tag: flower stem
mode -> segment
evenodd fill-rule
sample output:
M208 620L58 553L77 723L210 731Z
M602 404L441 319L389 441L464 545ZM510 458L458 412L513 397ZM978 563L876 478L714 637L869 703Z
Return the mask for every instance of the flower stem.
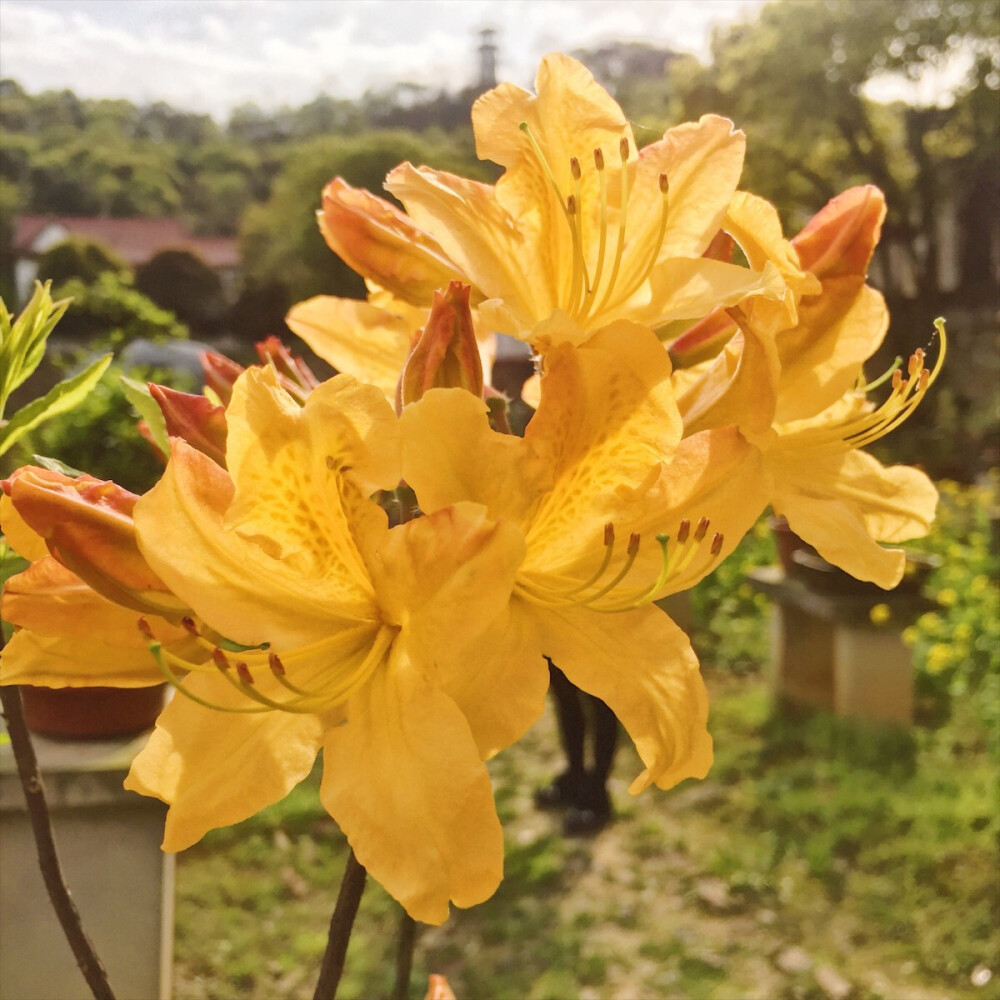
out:
M314 994L314 1000L334 1000L344 967L344 962L353 924L366 882L366 872L351 849L347 860L336 904L331 919L327 945Z
M20 690L17 686L2 686L0 690L0 700L26 801L30 823L37 850L40 870L54 910L80 969L95 1000L115 1000L105 969L83 929L81 919L64 880L55 843L43 784L31 738L25 721Z
M396 962L396 977L390 1000L407 1000L416 936L416 921L404 910L401 915L399 926L397 955Z

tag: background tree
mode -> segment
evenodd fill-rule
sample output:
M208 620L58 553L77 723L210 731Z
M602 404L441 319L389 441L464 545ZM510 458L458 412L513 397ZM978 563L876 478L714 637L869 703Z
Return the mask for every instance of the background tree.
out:
M996 94L1000 86L1000 45L995 34L1000 15L997 0L881 0L877 3L842 3L837 0L787 0L766 5L758 20L716 32L710 68L679 65L672 79L688 118L712 111L728 115L751 136L743 185L776 202L793 231L838 191L852 184L871 182L883 189L890 206L883 239L897 246L928 310L937 309L937 257L933 238L943 200L958 196L962 215L971 201L980 215L998 207ZM951 92L939 87L933 103L884 104L871 99L872 87L891 74L912 82L945 67L953 71L965 64L966 72ZM889 295L903 291L889 286Z
M387 172L404 159L482 178L484 169L461 145L442 133L419 135L400 131L386 131L346 138L324 137L301 144L290 150L267 203L250 207L241 234L242 253L249 282L257 288L284 289L284 310L295 302L321 293L364 298L364 282L329 250L319 232L316 221L322 188L334 175L386 197L382 185ZM243 329L246 334L256 336L256 332Z
M211 337L219 332L227 308L223 288L218 275L200 258L186 250L163 250L136 271L135 288L157 305L171 312L198 337Z
M104 272L127 274L131 272L126 262L111 250L99 242L76 236L72 236L42 253L38 259L38 280L51 280L56 287L76 278L86 285L92 284Z

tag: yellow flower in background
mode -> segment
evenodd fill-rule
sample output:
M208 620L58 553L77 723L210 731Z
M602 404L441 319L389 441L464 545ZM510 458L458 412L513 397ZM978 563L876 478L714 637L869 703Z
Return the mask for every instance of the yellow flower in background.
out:
M158 657L179 688L133 765L126 786L170 803L163 847L180 851L210 829L237 822L279 799L308 774L321 747L325 758L321 798L369 872L419 920L438 924L447 917L449 900L466 907L491 896L502 875L502 840L488 777L471 727L457 700L468 692L452 690L476 662L479 636L505 608L524 546L517 528L490 520L482 506L460 503L392 529L369 495L399 482L399 437L396 417L378 390L341 375L313 391L302 407L283 391L273 371L257 369L240 376L228 409L227 471L179 440L163 478L134 511L139 543L151 566L193 610L207 663L190 662L159 647ZM474 698L488 716L488 692L478 690Z

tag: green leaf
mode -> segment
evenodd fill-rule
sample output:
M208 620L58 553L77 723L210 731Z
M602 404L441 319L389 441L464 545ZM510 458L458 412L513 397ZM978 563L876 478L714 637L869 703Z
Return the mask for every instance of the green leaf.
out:
M22 312L13 320L4 302L0 298L0 419L3 415L9 395L34 372L43 358L48 337L70 303L69 299L53 302L50 292L50 282L43 284L36 282L34 294Z
M158 405L151 395L146 384L125 376L120 376L120 381L125 395L129 402L148 426L154 442L164 455L170 455L170 448L169 437L164 417Z
M32 463L37 466L74 478L84 475L82 471L70 466L55 458L34 454L32 456Z
M112 360L112 355L108 354L96 361L82 372L57 384L43 397L21 408L10 421L0 428L0 455L4 454L20 437L46 420L70 410L80 403L94 388Z

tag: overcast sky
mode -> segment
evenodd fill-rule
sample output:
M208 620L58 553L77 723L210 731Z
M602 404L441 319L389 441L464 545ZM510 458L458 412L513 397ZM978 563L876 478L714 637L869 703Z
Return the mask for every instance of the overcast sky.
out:
M303 104L324 90L336 97L356 98L366 89L404 80L456 89L476 81L478 30L489 26L497 31L499 78L530 87L539 58L547 52L589 46L615 39L646 41L697 54L706 62L712 25L753 17L764 0L0 0L0 71L32 92L65 87L87 97L124 97L141 104L160 99L181 108L210 112L221 117L241 102L252 101L264 107Z

